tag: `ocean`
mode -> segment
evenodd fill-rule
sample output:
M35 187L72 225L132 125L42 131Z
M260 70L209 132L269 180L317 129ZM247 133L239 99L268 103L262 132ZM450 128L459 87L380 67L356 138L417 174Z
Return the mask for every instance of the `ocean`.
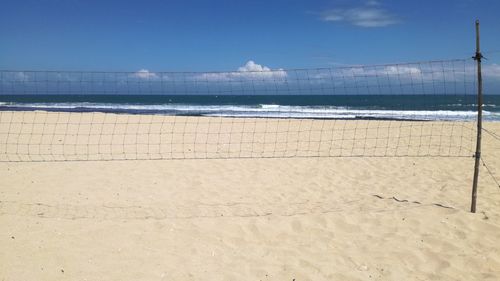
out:
M90 112L195 116L243 117L270 118L366 119L411 120L469 121L476 119L476 97L472 95L313 95L145 95L121 94L105 95L101 94L89 95L67 94L45 95L41 94L9 95L0 95L0 111L10 110L23 111L41 110L48 111L77 112ZM500 121L500 95L485 95L484 100L484 121Z

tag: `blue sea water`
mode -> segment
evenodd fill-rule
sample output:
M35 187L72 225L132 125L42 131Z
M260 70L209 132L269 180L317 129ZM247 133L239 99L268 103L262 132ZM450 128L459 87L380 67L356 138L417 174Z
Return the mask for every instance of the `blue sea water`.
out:
M36 110L74 112L93 112L195 116L250 117L275 118L317 118L340 119L380 119L403 120L447 120L451 121L474 120L477 115L477 104L475 95L317 95L145 95L121 94L105 95L99 94L91 95L59 94L55 95L31 94L23 95L0 95L0 110ZM484 100L484 119L488 121L500 121L500 95L485 95Z

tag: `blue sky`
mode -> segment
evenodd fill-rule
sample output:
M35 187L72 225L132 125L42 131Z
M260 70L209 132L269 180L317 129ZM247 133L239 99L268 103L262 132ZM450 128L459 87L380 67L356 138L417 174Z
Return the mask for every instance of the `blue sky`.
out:
M500 0L441 0L437 1L367 0L332 0L318 1L294 0L240 1L236 0L176 1L152 1L30 0L2 0L0 12L0 69L27 70L107 70L114 71L146 69L152 71L236 70L250 60L271 68L290 68L321 67L349 64L374 64L441 59L464 58L472 55L474 50L474 19L480 18L482 26L482 46L489 64L500 64Z

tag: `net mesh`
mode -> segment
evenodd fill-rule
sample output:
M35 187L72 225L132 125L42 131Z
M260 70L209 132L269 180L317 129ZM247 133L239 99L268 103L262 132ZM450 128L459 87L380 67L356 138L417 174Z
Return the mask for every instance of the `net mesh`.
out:
M37 71L0 71L0 161L69 161L92 160L169 159L297 157L471 156L475 143L475 67L471 60L449 60L400 64L309 69L261 69L254 71L241 70L226 72L152 72L144 70L133 72Z

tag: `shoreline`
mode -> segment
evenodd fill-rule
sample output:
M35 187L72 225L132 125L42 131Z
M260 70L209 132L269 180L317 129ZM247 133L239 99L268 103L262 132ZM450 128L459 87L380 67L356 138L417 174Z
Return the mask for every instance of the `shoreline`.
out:
M348 112L348 114L335 114L323 113L323 118L321 113L307 116L308 112L294 111L262 111L261 115L257 114L244 113L221 113L205 112L202 110L197 114L195 109L190 112L186 112L178 110L156 110L152 109L142 110L111 108L69 108L17 107L13 106L3 107L0 104L0 112L32 112L75 113L97 113L127 115L147 115L177 117L202 117L225 118L245 118L268 119L302 119L325 120L364 120L387 121L419 121L424 122L428 121L441 122L475 122L477 117L463 118L448 118L444 117L438 118L432 118L432 113L429 113L429 117L423 118L412 117L417 112L434 112L438 113L449 112L450 115L455 114L461 114L465 113L475 115L475 111L449 111L437 110L433 111L425 110L381 110L359 109L342 109L343 111ZM364 110L368 115L372 112L387 112L388 115L400 115L404 112L408 112L406 116L399 117L369 116L357 116L355 112L363 112ZM483 121L488 122L500 122L500 119L490 119L488 117L491 112L483 111ZM500 112L492 114L500 116ZM349 115L349 111L353 113ZM335 117L328 116L335 115Z

